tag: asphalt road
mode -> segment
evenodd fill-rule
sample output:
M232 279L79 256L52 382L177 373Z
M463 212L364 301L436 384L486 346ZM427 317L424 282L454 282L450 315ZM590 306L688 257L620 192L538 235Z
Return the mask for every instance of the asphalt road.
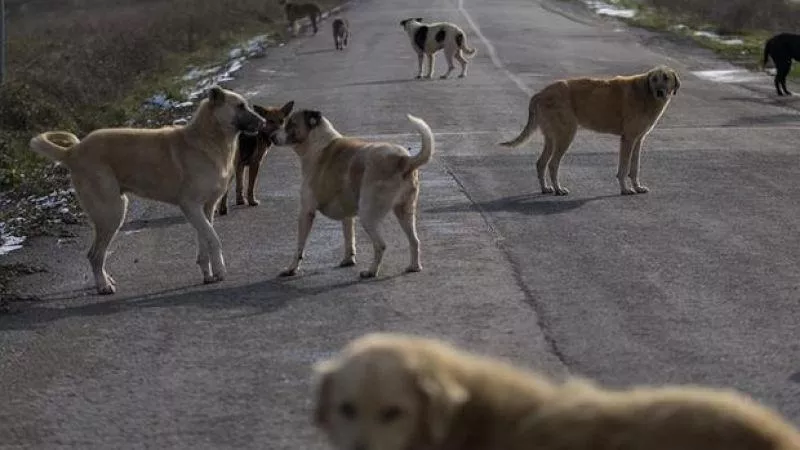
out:
M49 271L23 278L20 287L43 300L21 305L21 312L0 319L0 448L221 448L322 449L324 443L310 425L309 366L360 334L378 329L431 334L553 374L578 373L612 384L686 382L738 388L775 407L800 424L800 280L798 126L797 100L777 100L766 74L741 83L719 83L697 77L695 71L729 68L706 52L592 17L573 5L522 0L360 0L345 11L354 32L349 50L334 52L328 20L317 37L303 37L247 65L232 86L258 102L277 105L294 99L298 107L322 110L342 133L420 146L404 113L422 116L438 134L434 160L423 168L419 226L424 272L402 275L409 254L401 230L390 216L383 227L389 244L383 278L362 283L356 275L372 256L364 231L358 230L359 265L352 269L335 268L343 250L339 224L320 217L314 224L302 275L290 280L275 277L290 261L294 245L300 167L290 149L273 149L262 168L259 208L237 207L217 222L230 274L222 284L204 287L194 260L194 235L175 208L136 201L110 256L109 269L119 283L115 297L94 296L84 255L90 238L83 227L77 239L39 239L8 259L44 265ZM648 195L620 197L616 180L616 139L581 131L562 165L562 182L573 193L561 198L539 195L534 170L542 136L516 151L494 145L521 130L530 92L561 76L637 73L662 62L676 67L684 85L645 145L642 181L652 189ZM412 15L461 23L478 51L466 79L415 81L416 59L398 21Z

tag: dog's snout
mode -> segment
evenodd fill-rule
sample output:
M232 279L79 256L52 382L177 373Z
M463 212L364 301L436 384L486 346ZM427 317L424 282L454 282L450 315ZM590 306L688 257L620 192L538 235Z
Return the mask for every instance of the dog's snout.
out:
M662 98L666 96L666 91L663 89L658 89L656 92L656 96L660 98Z

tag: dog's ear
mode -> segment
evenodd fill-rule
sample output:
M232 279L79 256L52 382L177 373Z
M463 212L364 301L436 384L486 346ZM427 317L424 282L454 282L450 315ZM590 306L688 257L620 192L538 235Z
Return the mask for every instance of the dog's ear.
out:
M678 75L677 71L673 70L671 70L671 74L673 78L674 86L673 92L672 93L673 95L677 94L678 91L681 85L680 77Z
M212 106L217 106L223 103L225 99L225 93L223 89L216 85L211 87L208 93L208 99Z
M284 105L281 109L281 113L286 117L290 114L294 106L294 101L290 101Z
M429 444L433 447L438 447L446 438L450 430L451 425L454 418L461 408L469 399L469 393L460 383L443 373L435 374L420 374L416 380L418 389L422 399L425 430L422 430L427 438Z
M312 421L314 425L320 428L327 428L330 422L332 380L333 373L338 369L338 363L332 360L328 360L314 364L313 370L315 381L315 396Z
M252 104L252 107L255 112L263 118L266 118L268 114L268 109L260 105L254 104Z
M305 113L305 119L306 123L309 128L315 128L321 122L322 116L321 111L307 110Z

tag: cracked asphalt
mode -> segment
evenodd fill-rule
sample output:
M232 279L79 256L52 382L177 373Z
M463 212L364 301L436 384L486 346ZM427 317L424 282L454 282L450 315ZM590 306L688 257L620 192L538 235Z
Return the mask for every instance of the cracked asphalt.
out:
M49 269L19 280L21 292L41 299L19 305L19 313L0 317L0 448L218 448L321 449L326 446L310 424L310 366L366 331L389 330L433 335L558 376L570 372L618 386L636 383L696 383L741 389L800 423L800 285L798 100L776 98L768 75L749 77L746 82L718 83L697 77L692 72L731 68L708 52L665 37L593 17L573 3L546 0L358 0L344 10L352 29L351 47L335 52L328 19L317 36L303 36L246 65L231 86L259 103L278 105L294 99L298 108L320 109L342 133L419 147L419 139L405 118L407 112L424 118L436 133L436 154L423 171L418 223L424 272L403 275L409 252L400 228L390 216L383 226L388 245L383 277L362 283L357 275L372 256L364 231L358 229L358 266L336 269L343 250L340 224L320 217L315 223L301 274L292 280L275 277L289 262L295 245L300 166L289 148L273 148L262 166L258 208L235 207L217 222L230 275L223 283L204 287L194 260L194 234L176 208L136 200L109 257L109 270L118 281L118 295L94 296L84 255L90 241L87 227L75 228L77 238L33 239L25 250L6 256L9 262L33 263ZM558 198L539 194L533 166L543 143L540 135L518 150L495 145L522 129L530 93L563 76L635 74L662 62L677 68L682 76L682 88L645 144L641 177L650 194L621 198L615 178L617 140L581 130L562 164L561 179L572 195ZM416 81L416 59L398 21L417 16L460 23L477 52L466 79ZM439 54L438 73L447 66Z

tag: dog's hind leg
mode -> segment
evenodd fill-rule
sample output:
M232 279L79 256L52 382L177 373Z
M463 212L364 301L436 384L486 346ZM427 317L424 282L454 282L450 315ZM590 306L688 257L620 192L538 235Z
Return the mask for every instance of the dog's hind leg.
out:
M537 175L539 181L542 194L550 194L555 192L552 186L548 185L546 176L547 174L547 167L553 154L554 146L554 139L545 135L545 139L542 152L536 163Z
M569 190L561 186L558 180L558 175L561 160L571 144L577 131L577 123L564 124L560 134L554 141L553 150L553 155L548 164L548 169L555 195L563 196L569 194Z
M620 188L621 195L628 195L637 194L636 190L632 189L627 186L626 177L631 171L632 156L633 156L636 140L623 135L620 139L620 146L618 168L617 176Z
M448 67L447 72L440 77L442 79L447 79L454 69L454 65L453 61L454 57L454 52L448 49L445 49L444 54L445 52L446 63L447 61Z
M359 218L364 228L372 242L374 251L373 260L369 270L360 272L360 278L371 278L376 277L379 273L384 253L386 248L386 244L380 233L379 227L383 218L388 212L390 205L382 198L381 192L370 192L360 198L359 207Z
M631 163L629 171L629 177L631 180L633 189L637 193L645 193L650 192L648 188L640 183L639 176L640 167L641 147L646 136L646 135L637 139L633 147L631 158Z
M458 49L455 54L455 58L461 65L462 69L459 78L464 78L466 75L468 61L464 58L461 49Z
M198 252L197 261L203 275L203 281L207 284L213 283L224 280L226 274L226 270L219 237L212 225L213 216L208 213L213 210L214 202L212 201L201 206L194 204L184 204L180 206L188 222L195 228L197 235Z
M394 207L394 212L397 219L409 242L410 254L410 265L404 270L408 273L413 272L418 272L422 270L422 266L420 262L420 244L416 227L416 216L415 212L418 193L418 189L415 189L406 202L399 204Z
M74 175L76 193L81 206L89 217L93 227L93 242L87 255L94 275L97 292L102 295L112 294L116 291L114 279L106 272L107 249L115 236L124 220L127 207L127 197L120 193L118 184L111 178L82 180Z
M787 95L793 95L786 88L786 79L791 69L791 60L788 61L784 60L775 60L776 74L774 78L774 82L776 89L778 96Z
M353 217L343 219L342 224L345 247L345 254L344 259L340 262L339 267L349 267L355 265L355 257L356 253L355 240L355 218Z

